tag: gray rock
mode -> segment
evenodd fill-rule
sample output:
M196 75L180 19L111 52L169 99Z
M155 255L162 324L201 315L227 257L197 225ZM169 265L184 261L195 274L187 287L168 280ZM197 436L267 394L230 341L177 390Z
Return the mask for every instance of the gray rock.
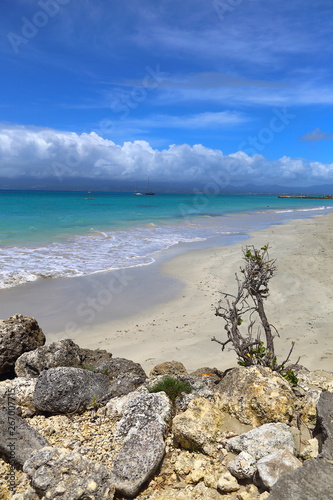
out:
M333 500L333 465L325 459L317 459L304 462L303 466L288 474L283 475L272 487L268 500L280 500L284 499L297 500Z
M272 423L268 424L265 424L248 432L232 438L228 439L226 445L227 449L234 452L240 452L245 451L251 455L257 460L277 450L287 450L291 453L295 453L295 443L293 435L286 424L278 423Z
M54 413L72 413L81 410L91 403L100 399L108 392L109 386L109 380L107 376L99 373L94 373L80 368L62 367L58 367L43 371L39 376L36 385L33 397L33 404L39 411Z
M33 451L49 445L48 441L43 437L33 428L26 423L23 419L16 415L15 407L11 403L10 399L6 410L0 409L0 452L7 458L9 462L21 465L29 458Z
M217 386L222 405L227 412L236 417L243 423L257 426L265 423L276 422L289 423L295 413L296 397L293 392L289 383L276 372L271 371L269 368L257 366L235 368L228 371Z
M303 367L299 368L295 367L295 372L297 376L298 380L298 385L307 391L310 389L316 390L333 392L333 373L324 370L320 370L310 371Z
M112 355L104 350L98 350L82 349L70 339L63 339L44 346L40 347L33 351L22 355L18 358L15 364L15 371L18 376L31 377L38 377L41 372L50 368L68 366L82 368L96 372L107 372L109 364L112 360Z
M252 478L257 469L256 462L253 456L243 450L235 459L228 462L227 467L230 473L238 479L247 479Z
M38 377L41 372L50 368L62 366L77 367L81 367L81 359L79 346L69 339L64 339L38 348L34 351L22 354L17 360L15 364L15 372L18 377Z
M147 376L140 364L123 358L113 358L108 365L107 373L111 381L112 380L125 375L128 377L132 377L136 379L142 383L146 380Z
M321 456L329 460L333 460L333 393L329 392L322 392L319 400L317 406L318 417L316 430L321 430L319 437L320 448L319 448Z
M68 500L90 499L99 500L105 499L110 500L114 498L115 489L110 477L110 473L102 466L84 458L78 453L69 452L65 449L50 447L46 447L36 452L25 462L23 469L31 479L32 484L40 496L44 498L62 498Z
M153 474L160 464L163 458L165 450L165 445L163 437L167 424L171 418L171 406L168 397L163 393L151 394L143 393L137 395L128 401L122 418L118 424L116 432L116 437L121 444L121 448L115 460L112 476L117 491L126 496L133 497L138 493L141 487Z
M270 490L272 487L281 476L285 474L290 473L297 468L302 466L302 463L293 455L287 450L279 450L262 458L257 462L257 475L260 481L259 484L264 486L264 488Z
M16 360L20 356L25 352L33 350L45 343L45 337L37 322L34 318L24 316L17 314L6 320L0 320L0 373L9 373L13 371Z

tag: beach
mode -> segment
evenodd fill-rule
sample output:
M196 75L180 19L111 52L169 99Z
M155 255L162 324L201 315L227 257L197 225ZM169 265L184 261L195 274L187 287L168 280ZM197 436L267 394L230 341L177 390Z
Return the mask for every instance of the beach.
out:
M40 280L1 292L0 314L3 319L17 312L36 317L44 331L48 343L63 338L71 338L82 347L106 349L116 357L124 357L140 363L148 373L156 364L173 360L182 362L189 371L206 366L222 370L235 366L237 362L235 353L227 347L223 353L218 345L210 340L214 335L221 340L226 340L223 319L215 316L215 308L223 292L236 292L235 274L242 264L242 249L248 244L259 248L269 242L271 258L277 259L277 274L271 281L271 292L266 302L267 318L279 330L280 337L275 339L277 359L283 362L294 340L295 346L291 361L295 362L300 356L300 363L310 369L332 370L333 340L333 290L331 280L333 264L331 256L333 244L333 213L312 218L291 220L282 225L276 225L251 233L248 239L228 246L206 248L190 251L194 247L188 244L178 256L175 247L160 257L151 265L76 278Z

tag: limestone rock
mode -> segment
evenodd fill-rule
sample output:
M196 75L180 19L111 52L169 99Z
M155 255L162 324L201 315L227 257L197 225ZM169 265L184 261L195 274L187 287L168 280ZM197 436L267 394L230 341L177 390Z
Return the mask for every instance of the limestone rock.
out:
M71 453L64 449L49 447L45 447L33 453L31 457L25 462L23 469L30 477L33 486L39 494L45 498L66 498L66 500L78 500L83 498L87 498L97 500L105 499L112 500L114 497L115 489L110 477L110 473L102 466L86 459L77 453Z
M18 377L13 379L0 382L0 400L5 402L7 398L7 394L11 394L15 404L23 408L25 415L31 415L35 412L35 408L33 404L33 396L36 383L36 379L29 379L22 377Z
M194 450L200 450L209 455L214 453L214 448L216 441L224 420L224 414L213 403L206 399L202 398L198 398L190 402L187 410L183 413L176 416L173 420L173 424L172 428L175 440L185 449Z
M161 375L178 375L187 374L187 371L185 367L182 363L175 361L170 361L168 362L164 362L157 365L152 369L149 375L151 377Z
M256 426L264 423L275 422L289 423L294 414L296 399L289 383L285 380L277 373L272 371L268 368L257 366L243 367L231 369L226 374L218 385L218 389L221 400L221 403L226 411L235 416L242 422Z
M142 486L153 474L161 463L165 451L164 434L167 424L171 418L171 406L168 397L163 393L149 394L147 393L137 394L136 398L131 398L127 404L122 418L117 425L116 436L121 444L121 448L116 457L114 467L112 471L112 478L117 490L123 495L132 497L136 495Z
M317 417L317 405L321 394L321 390L309 390L302 399L300 411L302 422L313 430L316 425Z
M297 468L302 466L302 463L293 455L287 450L279 450L262 458L257 462L257 474L260 480L260 482L266 489L270 490L276 482L283 474L287 474L291 472Z
M49 445L48 441L33 428L26 423L23 419L16 415L13 407L9 404L8 408L4 411L0 408L0 453L7 457L8 461L21 465L29 458L33 451Z
M53 413L71 413L79 410L99 399L108 392L109 384L109 380L107 376L99 373L94 373L80 368L62 367L58 367L43 371L39 376L35 388L33 398L33 403L36 408L41 411Z
M235 459L228 462L227 467L230 473L238 479L249 479L253 476L257 469L256 465L256 461L253 456L243 450Z
M285 474L272 486L271 493L267 500L279 500L283 499L302 500L333 500L333 465L325 459L319 459L305 461L302 467L299 467L290 474Z
M240 490L240 486L234 476L231 475L229 471L227 471L221 475L218 482L217 487L218 491L222 492L223 494L225 493L229 493Z
M0 373L8 373L13 371L16 360L20 356L25 352L33 350L45 343L45 337L37 322L34 318L33 318L17 314L5 320L0 320Z
M287 425L280 423L271 423L269 424L265 424L239 436L228 439L226 445L227 449L234 452L240 452L244 451L250 454L257 460L277 450L287 450L291 453L295 453L295 443L293 435Z
M297 370L297 367L295 370L298 380L298 385L303 388L307 391L310 389L316 390L333 392L333 373L327 371L321 370L310 371L303 367Z

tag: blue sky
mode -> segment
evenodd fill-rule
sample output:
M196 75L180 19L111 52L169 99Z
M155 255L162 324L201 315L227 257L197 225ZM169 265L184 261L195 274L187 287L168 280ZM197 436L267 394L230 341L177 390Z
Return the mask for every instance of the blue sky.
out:
M180 182L195 180L202 182L219 173L226 173L231 184L269 184L292 185L333 184L333 124L332 115L333 103L332 68L333 0L302 1L296 0L185 0L181 2L172 0L125 0L2 0L0 10L2 76L0 110L0 179L55 178L60 185L67 178L143 179L149 176L157 181Z

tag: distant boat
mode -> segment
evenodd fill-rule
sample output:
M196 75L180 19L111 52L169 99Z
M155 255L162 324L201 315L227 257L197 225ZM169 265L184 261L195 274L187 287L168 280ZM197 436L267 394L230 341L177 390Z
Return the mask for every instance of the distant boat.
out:
M148 187L147 185L148 189L147 192L143 193L146 195L154 195L155 193L151 191L150 192L150 188L149 179L148 180Z
M132 194L137 195L142 195L142 193L138 191L138 185L136 185L136 188L134 193Z

